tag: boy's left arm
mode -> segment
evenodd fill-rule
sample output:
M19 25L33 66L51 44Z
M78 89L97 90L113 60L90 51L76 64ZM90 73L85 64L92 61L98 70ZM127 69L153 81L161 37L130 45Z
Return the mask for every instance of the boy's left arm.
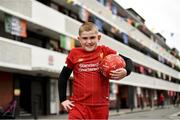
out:
M124 56L120 54L118 55L120 56L124 59L126 63L126 67L125 68L127 72L127 76L126 74L127 77L131 72L133 69L133 63L131 59Z

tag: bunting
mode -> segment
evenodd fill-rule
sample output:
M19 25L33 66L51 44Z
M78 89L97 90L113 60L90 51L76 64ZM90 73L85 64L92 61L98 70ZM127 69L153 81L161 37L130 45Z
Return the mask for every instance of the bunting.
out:
M73 38L65 36L66 35L60 35L60 47L66 49L66 50L70 50L75 47L75 40Z
M61 48L65 48L66 46L66 36L64 35L60 35L60 46Z
M162 73L163 75L163 79L166 80L166 74Z
M105 0L96 0L103 5L105 5Z
M27 27L27 22L25 20L21 20L21 19L14 16L13 16L6 14L5 15L5 31L12 34L13 35L15 35L23 37L27 37L27 31L26 33Z
M90 14L87 10L82 7L80 7L79 10L79 16L82 21L88 21Z
M137 22L134 22L134 27L138 28L138 26L139 28L141 24Z
M66 3L71 4L72 4L74 0L66 0Z
M142 28L142 30L145 31L147 30L146 24L145 26L143 23Z
M129 25L132 25L134 22L132 19L128 18L127 21Z
M123 43L128 44L129 39L127 34L126 33L122 33Z
M116 16L118 12L117 7L113 5L112 8L112 14Z
M98 17L94 16L94 21L100 32L104 32L103 31L104 22L100 19Z
M157 71L158 78L161 78L161 72L159 71Z

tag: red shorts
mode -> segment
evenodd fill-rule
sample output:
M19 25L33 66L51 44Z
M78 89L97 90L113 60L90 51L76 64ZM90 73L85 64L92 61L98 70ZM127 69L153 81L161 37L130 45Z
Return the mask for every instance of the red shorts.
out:
M78 104L77 103L73 105L75 105L69 112L68 120L69 118L69 120L80 119L102 119L107 120L109 116L109 107L108 105L104 105L100 106L101 105L96 106L88 105L90 106L86 105Z

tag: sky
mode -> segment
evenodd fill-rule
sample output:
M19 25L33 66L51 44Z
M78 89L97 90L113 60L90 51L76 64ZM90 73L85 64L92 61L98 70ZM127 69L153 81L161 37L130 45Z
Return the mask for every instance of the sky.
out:
M148 28L149 29L155 33L159 32L161 34L166 38L166 42L169 47L171 48L175 47L176 48L180 51L180 9L179 4L180 6L180 0L114 0L118 3L124 8L133 8L139 15L145 19L145 24Z

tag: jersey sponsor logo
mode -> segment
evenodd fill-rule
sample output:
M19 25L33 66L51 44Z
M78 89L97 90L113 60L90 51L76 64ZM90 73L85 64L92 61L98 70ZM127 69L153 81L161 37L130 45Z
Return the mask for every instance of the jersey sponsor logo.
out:
M99 69L99 63L94 63L88 64L83 63L79 64L79 71L82 72L96 71L100 70Z

